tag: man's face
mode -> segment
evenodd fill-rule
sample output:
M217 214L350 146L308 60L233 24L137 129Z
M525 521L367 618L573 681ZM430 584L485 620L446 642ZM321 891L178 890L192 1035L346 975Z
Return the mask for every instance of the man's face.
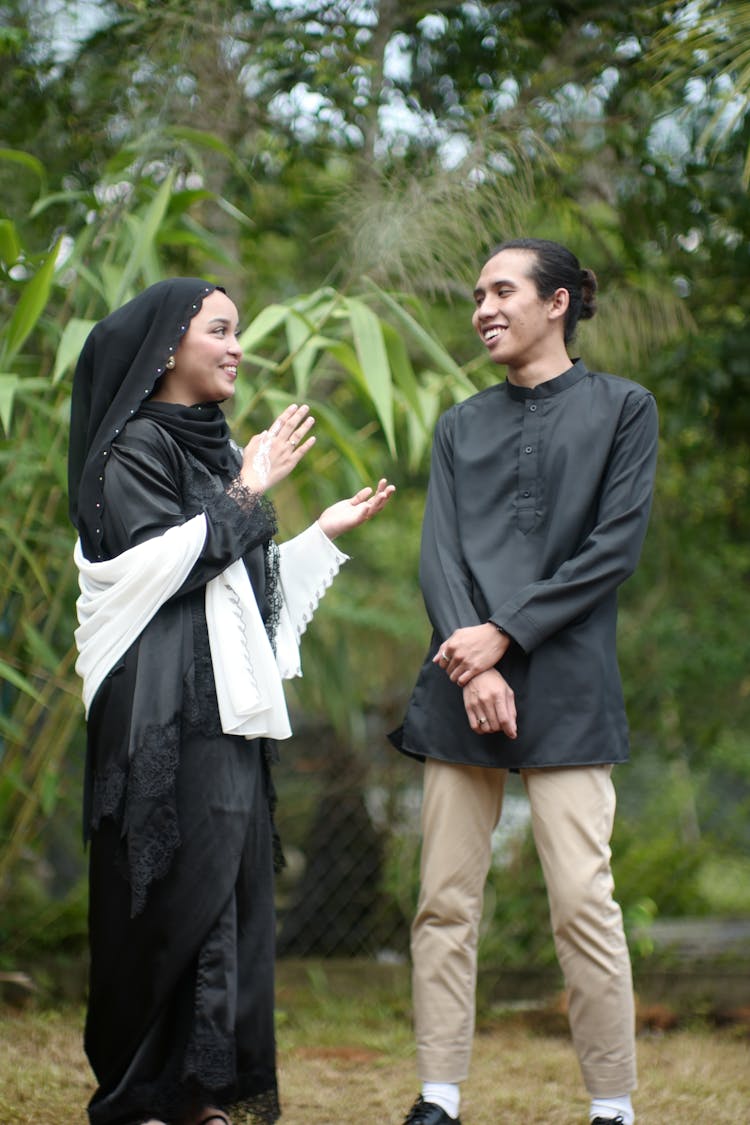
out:
M535 255L533 251L508 249L499 252L486 263L477 281L474 292L475 306L472 322L494 363L508 365L511 370L523 367L544 358L551 348L560 346L562 322L554 297L547 300L541 300L530 274Z

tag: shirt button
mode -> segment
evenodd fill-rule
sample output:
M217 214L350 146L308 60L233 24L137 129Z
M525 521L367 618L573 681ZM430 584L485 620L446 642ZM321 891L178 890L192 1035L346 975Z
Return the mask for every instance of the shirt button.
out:
M523 496L524 498L528 498L530 496L530 492L527 490L523 492Z
M531 446L526 446L525 449L525 453L530 455L533 451L533 447Z

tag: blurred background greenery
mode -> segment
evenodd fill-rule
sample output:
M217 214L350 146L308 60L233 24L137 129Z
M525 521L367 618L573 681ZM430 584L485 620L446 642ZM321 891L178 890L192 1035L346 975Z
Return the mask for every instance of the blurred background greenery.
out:
M662 434L657 495L641 568L621 593L620 654L632 730L633 763L617 772L620 811L614 844L618 889L639 957L654 956L648 928L658 917L750 917L749 445L750 441L750 77L742 51L750 32L750 2L501 2L404 0L194 0L18 1L0 4L0 407L3 483L0 565L0 972L28 971L52 993L79 987L68 966L85 951L85 862L79 820L84 728L72 643L76 592L65 478L68 405L74 359L92 323L154 280L176 274L202 275L226 286L242 312L246 360L230 424L243 442L292 398L311 402L318 420L317 449L294 479L275 493L284 535L301 529L330 498L387 474L400 489L389 513L345 544L354 560L325 601L303 648L305 677L290 688L296 738L282 747L280 825L290 863L278 884L281 955L404 957L416 886L419 765L398 758L384 736L398 724L429 635L417 583L418 542L432 427L439 411L495 379L469 326L471 286L484 253L504 237L525 234L562 239L600 279L600 314L580 330L579 348L590 366L635 378L657 394ZM552 961L544 895L519 789L510 788L507 825L499 832L481 947L485 964L546 966Z

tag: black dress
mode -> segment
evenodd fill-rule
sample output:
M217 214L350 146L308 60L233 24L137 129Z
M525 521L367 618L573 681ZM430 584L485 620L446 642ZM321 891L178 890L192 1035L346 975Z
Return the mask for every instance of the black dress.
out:
M268 743L223 735L219 720L204 609L205 584L238 558L244 558L264 621L272 634L275 602L271 542L275 527L272 507L239 490L227 492L230 475L216 474L194 457L159 420L170 421L170 406L153 403L146 416L133 418L112 446L104 480L103 551L109 558L204 511L209 528L203 550L181 590L162 607L101 686L89 711L86 822L90 838L90 925L91 971L85 1047L99 1085L88 1108L92 1125L125 1125L153 1115L168 1121L202 1106L243 1107L258 1121L271 1122L278 1117L273 1016L274 915L273 893L274 841Z

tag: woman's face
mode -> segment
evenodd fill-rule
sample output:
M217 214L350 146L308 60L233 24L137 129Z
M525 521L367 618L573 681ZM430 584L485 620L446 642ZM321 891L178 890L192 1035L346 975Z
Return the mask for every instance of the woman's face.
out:
M193 318L174 355L175 367L165 371L153 396L156 400L176 403L189 406L211 402L221 402L233 396L242 352L237 338L238 314L234 304L224 292L215 289L203 301L200 309Z

